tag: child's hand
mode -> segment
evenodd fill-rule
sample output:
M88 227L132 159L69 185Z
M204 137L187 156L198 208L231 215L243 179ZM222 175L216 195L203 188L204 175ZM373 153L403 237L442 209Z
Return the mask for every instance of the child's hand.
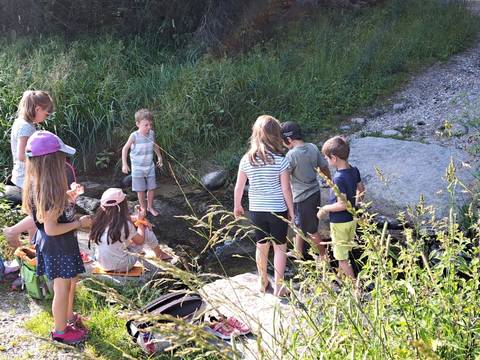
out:
M292 211L290 212L289 210L288 215L289 220L293 222L295 218L294 212Z
M79 218L80 226L82 228L90 228L92 225L92 220L90 215L84 215Z
M239 207L235 207L233 213L234 213L234 217L237 219L244 215L244 210L242 206L237 206Z
M162 159L158 159L157 164L156 162L157 167L161 168L162 166L163 168L163 161Z
M122 166L122 172L126 174L127 174L131 171L130 170L129 166L125 164L125 165Z
M142 220L146 218L146 210L139 206L141 205L136 205L135 208L136 216L137 220Z
M78 197L79 196L83 194L84 194L84 186L78 183L74 182L70 185L70 190L69 190L66 192L70 200L74 203L75 203Z
M317 213L317 218L320 219L321 219L326 216L329 212L325 207L321 207Z

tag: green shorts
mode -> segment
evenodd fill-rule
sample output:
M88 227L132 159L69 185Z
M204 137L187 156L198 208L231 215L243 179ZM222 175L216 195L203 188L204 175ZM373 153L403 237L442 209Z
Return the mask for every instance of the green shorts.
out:
M330 223L330 227L334 258L337 260L347 260L349 257L349 252L353 248L355 244L354 239L356 228L356 221L354 220L349 222L343 223Z

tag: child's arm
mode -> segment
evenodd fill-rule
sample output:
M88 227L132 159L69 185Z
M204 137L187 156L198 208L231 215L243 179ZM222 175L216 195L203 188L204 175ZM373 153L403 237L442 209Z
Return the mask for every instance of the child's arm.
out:
M356 205L358 206L362 203L364 198L365 188L362 182L358 182L357 184L356 193Z
M289 219L292 221L294 220L294 214L293 197L291 188L290 183L290 172L288 171L283 171L280 175L280 181L283 195L287 206Z
M156 144L154 144L153 149L157 157L157 165L158 167L162 167L163 165L163 159L161 153L160 147Z
M247 177L246 173L239 169L237 176L237 179L234 192L234 211L233 211L235 218L238 218L244 215L244 210L241 204L242 199L245 186L246 185Z
M13 159L23 162L25 162L25 154L26 144L28 140L29 137L27 136L20 136L17 141L17 159Z
M139 224L138 229L137 227L137 232L133 238L132 237L131 242L136 243L134 244L140 245L144 244L145 230L145 228L143 224Z
M122 149L122 172L126 174L131 171L128 165L127 158L128 152L132 144L134 143L133 135L132 133L129 137L129 138L125 144Z
M86 227L90 227L92 222L90 215L85 215L81 217L77 220L69 223L58 223L58 214L54 214L51 212L47 212L45 216L44 225L45 233L49 236L54 236L61 235L76 229Z

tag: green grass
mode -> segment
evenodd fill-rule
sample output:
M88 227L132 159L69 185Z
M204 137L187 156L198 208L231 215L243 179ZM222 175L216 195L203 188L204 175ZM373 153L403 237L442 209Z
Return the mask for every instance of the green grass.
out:
M0 127L4 134L0 148L1 168L7 168L9 163L8 130L22 91L28 88L41 88L51 91L57 105L57 112L47 125L80 151L75 161L82 170L94 170L97 153L114 151L118 160L120 147L134 127L133 114L140 106L154 110L157 139L162 147L194 172L199 166L199 159L207 159L231 168L235 167L238 157L244 150L251 126L257 116L264 113L272 114L282 120L296 120L309 132L335 128L337 115L346 116L374 102L397 88L410 72L436 60L443 60L471 44L477 30L477 20L460 5L453 2L444 5L432 0L390 0L382 7L353 11L322 9L320 13L284 29L278 29L274 38L237 57L216 58L191 51L193 44L184 49L173 49L156 41L152 34L129 39L118 39L107 35L94 38L83 37L70 42L58 37L21 38L13 42L5 39L0 41Z

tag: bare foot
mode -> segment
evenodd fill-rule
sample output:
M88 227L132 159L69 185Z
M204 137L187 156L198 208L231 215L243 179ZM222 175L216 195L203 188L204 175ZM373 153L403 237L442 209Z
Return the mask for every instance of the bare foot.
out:
M154 251L157 258L163 261L167 261L172 259L172 256L169 254L165 252L158 247L152 250Z
M10 227L7 227L3 229L3 234L9 245L13 248L17 248L21 246L22 246L22 244L19 238L19 235L12 231Z
M147 211L148 209L148 213L149 211L152 215L153 216L155 217L159 215L158 211L157 211L153 208L148 208Z
M258 288L260 293L265 294L266 291L269 285L269 283L268 278L263 278L259 277L258 284Z
M275 287L274 295L278 297L285 297L289 295L290 294L290 290L284 285L280 285L276 284Z

